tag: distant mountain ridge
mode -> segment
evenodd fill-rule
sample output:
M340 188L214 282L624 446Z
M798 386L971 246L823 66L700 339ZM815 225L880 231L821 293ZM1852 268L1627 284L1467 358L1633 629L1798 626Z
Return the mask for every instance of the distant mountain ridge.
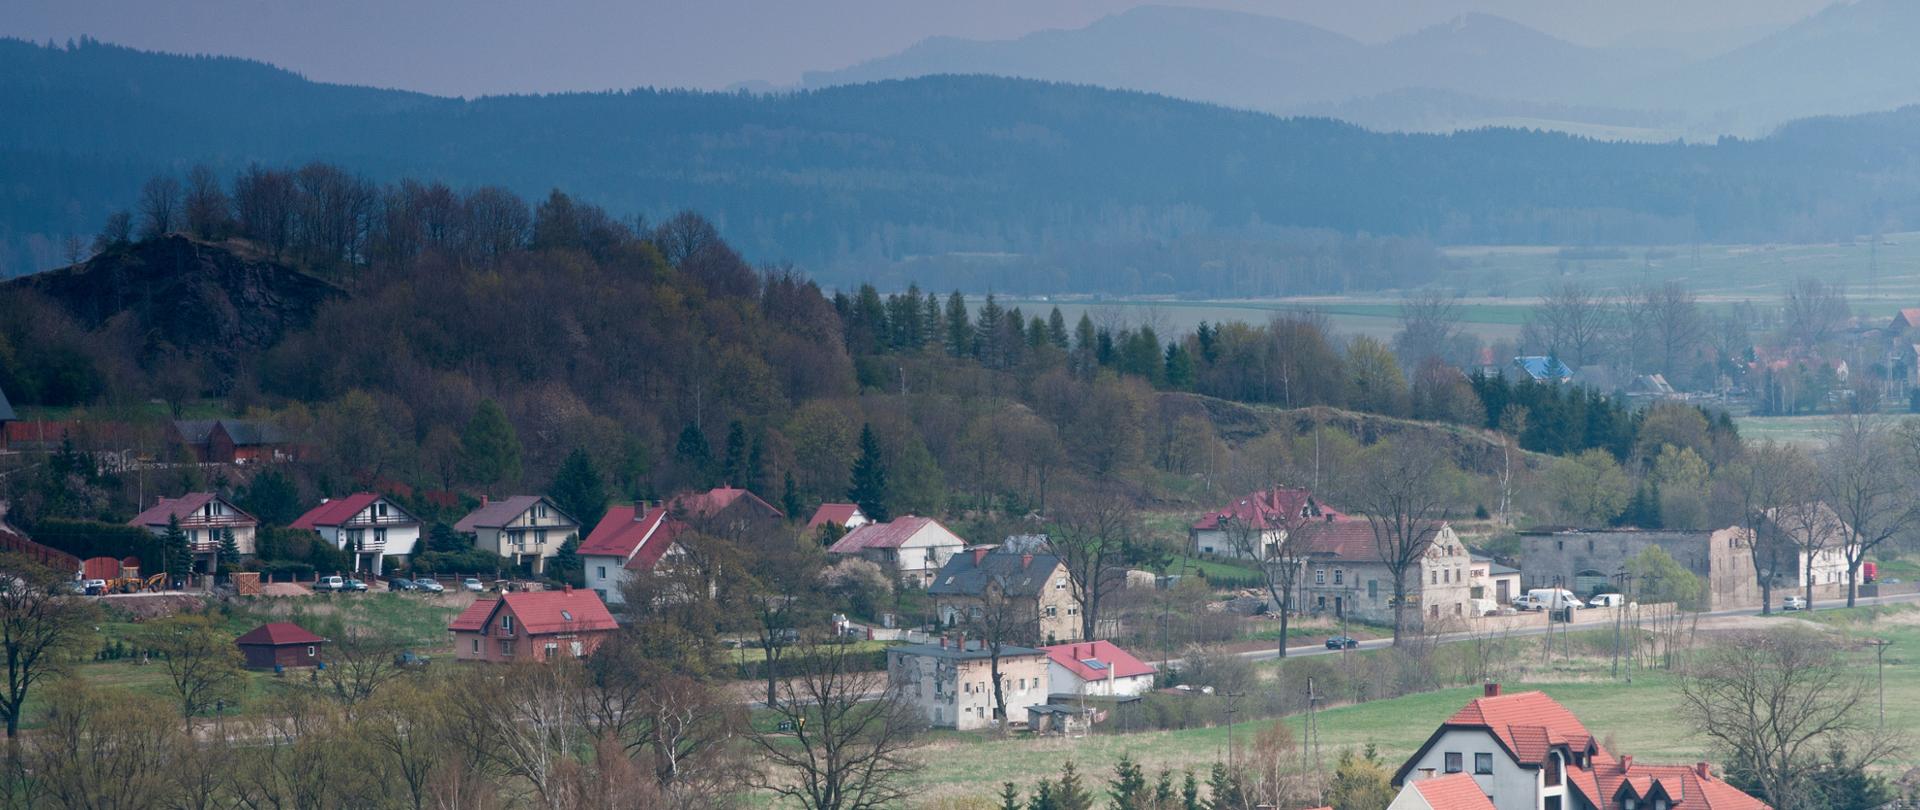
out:
M62 237L90 235L113 209L131 209L145 176L203 162L227 176L255 162L282 167L322 159L382 181L412 176L468 188L496 183L537 201L555 187L621 215L660 220L688 207L709 215L733 245L758 262L791 259L829 284L862 281L1040 294L1092 289L1129 294L1272 294L1380 289L1430 265L1434 243L1586 244L1848 239L1877 229L1920 225L1920 115L1912 113L1805 122L1773 138L1706 145L1609 143L1546 132L1500 129L1433 135L1382 134L1328 119L1278 117L1137 92L985 76L946 76L767 95L656 90L461 99L315 83L262 63L147 53L92 42L68 49L0 39L0 120L32 122L0 129L0 276L63 265Z
M1254 13L1145 5L1072 30L1048 30L1005 42L931 38L896 54L837 70L807 73L801 86L812 87L939 74L981 74L1062 81L1149 92L1279 114L1329 114L1384 131L1452 131L1490 125L1521 124L1603 137L1656 141L1682 137L1709 140L1722 134L1758 136L1785 121L1817 115L1862 113L1920 103L1920 60L1911 59L1912 43L1920 40L1920 4L1905 0L1844 0L1796 24L1704 58L1653 47L1582 47L1496 15L1470 14L1378 44L1367 44L1312 25Z

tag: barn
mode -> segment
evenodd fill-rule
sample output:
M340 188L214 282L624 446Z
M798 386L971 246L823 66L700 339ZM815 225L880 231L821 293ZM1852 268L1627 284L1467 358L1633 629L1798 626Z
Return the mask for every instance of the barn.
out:
M262 625L239 637L235 642L244 655L246 668L261 670L323 666L321 653L326 640L295 624L282 622Z

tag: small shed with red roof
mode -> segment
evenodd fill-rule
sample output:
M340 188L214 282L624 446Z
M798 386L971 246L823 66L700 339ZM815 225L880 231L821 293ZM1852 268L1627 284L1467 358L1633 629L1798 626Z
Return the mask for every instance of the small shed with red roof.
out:
M857 504L847 503L823 503L816 510L806 527L809 533L817 532L822 526L831 524L843 530L850 530L871 522Z
M595 592L570 586L558 591L512 592L499 597L478 599L451 622L448 629L455 636L455 659L465 661L511 662L519 660L542 661L566 657L586 657L608 636L617 629L617 624Z
M239 637L235 642L243 654L247 669L270 670L278 668L318 667L323 660L322 653L326 640L295 624L283 622L276 622L262 625Z
M1041 647L1049 659L1049 693L1055 695L1125 697L1143 694L1152 688L1157 669L1109 641L1097 640Z

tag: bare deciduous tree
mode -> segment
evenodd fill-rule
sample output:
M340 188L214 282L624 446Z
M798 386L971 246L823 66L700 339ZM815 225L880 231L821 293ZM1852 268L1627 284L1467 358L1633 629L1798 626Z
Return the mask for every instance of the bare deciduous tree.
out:
M1725 750L1731 767L1750 773L1775 808L1807 808L1818 758L1839 742L1857 755L1878 759L1887 744L1869 734L1874 722L1862 711L1869 694L1866 682L1848 666L1831 640L1814 631L1782 628L1769 631L1743 633L1700 652L1687 667L1681 682L1681 711L1697 732Z
M1856 604L1859 572L1865 556L1905 533L1917 515L1908 494L1910 477L1920 462L1920 424L1909 422L1896 434L1883 419L1871 414L1851 414L1838 417L1820 453L1823 495L1840 522L1840 547L1847 564L1847 600L1849 608Z
M1222 534L1237 556L1255 561L1259 564L1264 585L1280 619L1280 637L1277 643L1277 656L1286 657L1290 621L1299 580L1312 549L1314 536L1325 523L1317 504L1307 497L1300 511L1271 515L1258 526L1244 517L1228 516L1219 521Z
M17 738L20 721L32 690L50 677L59 674L91 641L95 611L81 598L57 592L61 578L34 561L14 554L0 556L0 650L4 651L6 681L0 695L0 714L5 716L7 738Z
M1461 316L1459 304L1452 298L1437 290L1427 290L1402 298L1399 307L1401 330L1393 336L1393 350L1403 366L1409 369L1417 367L1421 361L1432 355L1449 361L1456 360L1445 356L1460 328Z
M1567 281L1553 287L1533 310L1526 330L1530 341L1576 368L1601 360L1600 344L1612 318L1613 309L1607 300L1587 286L1575 281Z
M1811 348L1819 345L1831 337L1835 328L1847 319L1849 311L1844 284L1830 283L1814 277L1802 277L1795 280L1784 300L1784 326L1789 339L1802 347Z
M885 672L860 671L850 645L826 643L811 637L802 642L800 666L782 686L782 696L773 712L778 725L753 732L749 738L772 769L756 774L756 786L791 800L807 810L860 810L897 806L911 794L904 780L919 767L908 754L925 722L905 692L906 683Z
M1411 437L1396 441L1384 439L1368 449L1354 474L1356 480L1346 488L1348 501L1362 513L1374 537L1375 552L1393 579L1394 644L1402 644L1406 628L1405 609L1408 603L1410 573L1417 576L1419 563L1441 528L1445 525L1452 465L1442 449L1427 441Z
M232 636L226 634L207 617L198 615L178 615L147 623L140 634L142 645L157 653L182 716L190 726L193 718L219 703L236 697L243 685L240 655Z
M1715 480L1728 523L1743 528L1762 595L1762 613L1771 613L1772 592L1780 577L1790 570L1801 537L1820 538L1820 547L1825 547L1824 528L1829 524L1816 518L1826 510L1815 509L1817 473L1810 458L1798 448L1769 441L1750 447L1743 458L1722 470Z
M1008 713L1003 680L999 672L1006 647L1035 643L1038 634L1039 620L1036 600L1008 593L1011 582L1006 575L991 572L977 604L969 605L960 626L968 639L977 639L987 654L994 697L995 717L999 729L1003 734L1007 729Z
M160 175L149 179L142 188L138 202L141 219L141 236L146 237L159 236L176 230L180 225L181 187L179 181L172 176Z
M1067 568L1074 598L1080 607L1083 639L1098 638L1100 613L1105 597L1124 586L1127 567L1148 553L1141 540L1137 512L1119 493L1095 492L1059 506L1048 532L1049 545Z

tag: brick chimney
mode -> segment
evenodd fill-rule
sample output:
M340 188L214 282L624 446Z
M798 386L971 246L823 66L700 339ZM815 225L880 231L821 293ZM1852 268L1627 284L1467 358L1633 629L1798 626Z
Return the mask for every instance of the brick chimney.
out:
M1633 756L1630 754L1623 754L1620 759L1621 768L1623 772L1630 771L1633 763Z
M973 555L973 561L976 566L979 566L989 552L989 549L985 547L977 547L972 549Z
M1501 687L1499 683L1495 682L1489 682L1484 684L1483 689L1483 696L1488 698L1499 697L1501 694Z
M1712 779L1710 764L1704 761L1701 761L1696 764L1696 772L1701 779Z
M1022 554L1022 569L1023 571L1030 567L1034 559L1034 555L1030 553Z
M489 497L487 494L483 493L480 498L480 504L483 508L489 504Z

